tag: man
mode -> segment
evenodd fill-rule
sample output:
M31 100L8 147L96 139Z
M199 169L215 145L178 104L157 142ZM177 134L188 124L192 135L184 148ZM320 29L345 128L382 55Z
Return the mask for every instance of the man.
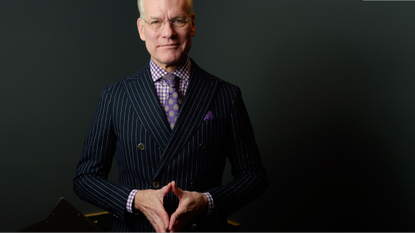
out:
M268 186L268 179L261 163L248 115L242 100L239 88L223 81L202 70L195 62L187 57L195 31L195 17L192 0L138 0L140 15L137 24L140 37L145 43L151 58L149 64L138 72L114 84L108 86L103 90L86 139L74 182L74 190L80 198L112 213L115 217L112 230L117 231L226 231L227 227L226 217L259 196ZM226 158L231 162L234 180L225 186L221 184ZM114 155L119 169L119 184L107 180Z

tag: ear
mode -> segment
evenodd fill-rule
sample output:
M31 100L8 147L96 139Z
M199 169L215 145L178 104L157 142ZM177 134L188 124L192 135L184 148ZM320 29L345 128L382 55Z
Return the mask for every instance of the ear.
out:
M144 23L142 19L140 18L138 18L137 22L137 26L140 37L142 41L145 41L144 24Z
M196 32L195 19L195 13L193 13L191 17L192 23L191 36L193 37L194 36Z

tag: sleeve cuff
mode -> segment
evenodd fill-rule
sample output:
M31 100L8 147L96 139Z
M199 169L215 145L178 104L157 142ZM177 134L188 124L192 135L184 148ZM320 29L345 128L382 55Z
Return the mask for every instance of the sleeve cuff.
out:
M133 206L132 206L134 201L135 195L139 190L135 189L133 189L130 193L128 197L126 205L126 209L128 213L137 214L135 215L139 214L133 211Z
M208 201L208 210L207 214L208 216L212 214L214 210L214 201L210 193L208 192L204 192L206 193L202 193L207 197Z

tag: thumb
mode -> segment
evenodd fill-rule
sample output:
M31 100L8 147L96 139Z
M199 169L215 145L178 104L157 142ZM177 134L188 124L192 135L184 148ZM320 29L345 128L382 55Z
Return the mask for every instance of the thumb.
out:
M163 196L163 197L169 193L172 189L172 184L171 182L167 185L165 185L161 190L160 188L160 192Z
M171 182L172 186L172 190L175 195L180 199L182 198L183 194L183 190L178 187L175 182L176 181L173 181Z

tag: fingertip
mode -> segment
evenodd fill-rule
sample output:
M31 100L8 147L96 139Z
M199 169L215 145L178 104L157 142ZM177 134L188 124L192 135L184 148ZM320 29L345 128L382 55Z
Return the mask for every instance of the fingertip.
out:
M173 185L172 188L173 193L177 194L175 195L178 196L180 199L182 192L182 191L177 185Z
M168 229L170 232L174 232L171 225L170 227L169 225Z
M170 225L168 229L170 232L175 232L173 226L173 225L171 222Z

